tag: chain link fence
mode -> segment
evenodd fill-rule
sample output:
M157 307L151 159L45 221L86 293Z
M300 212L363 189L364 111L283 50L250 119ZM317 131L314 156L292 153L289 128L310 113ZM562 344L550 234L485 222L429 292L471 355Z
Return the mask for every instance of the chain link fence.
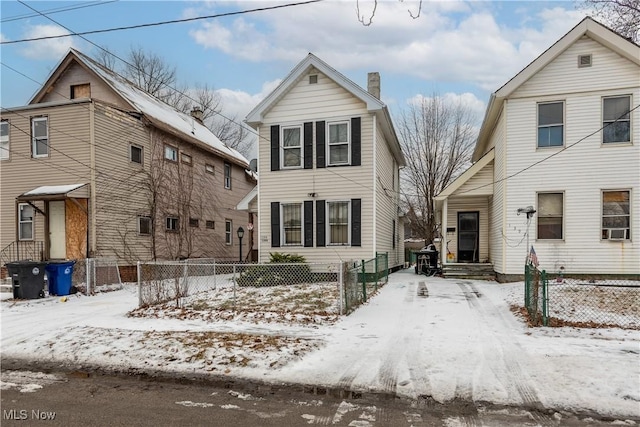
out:
M122 289L122 282L120 274L120 270L117 260L110 258L90 258L77 260L74 265L72 276L72 283L78 291L86 295L92 295L99 292Z
M605 327L615 327L629 329L640 329L640 281L634 280L592 279L565 277L560 274L551 278L544 270L540 271L528 263L525 267L525 307L529 316L530 323L534 326L550 326L555 327L568 326L594 328Z
M137 268L140 308L166 304L185 309L243 312L256 311L285 313L289 315L337 315L349 313L377 291L380 286L388 281L388 258L386 252L371 260L348 263L277 263L255 264L223 263L203 259L165 262L139 262Z

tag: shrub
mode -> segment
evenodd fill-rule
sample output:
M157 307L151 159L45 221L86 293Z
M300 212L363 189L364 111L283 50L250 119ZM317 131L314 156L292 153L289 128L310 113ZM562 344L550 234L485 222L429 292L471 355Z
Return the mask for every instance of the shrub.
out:
M290 285L307 282L311 282L311 271L304 257L296 254L285 254L276 252L270 254L270 265L261 265L248 268L241 273L237 281L239 286L267 286ZM285 264L280 266L276 264Z

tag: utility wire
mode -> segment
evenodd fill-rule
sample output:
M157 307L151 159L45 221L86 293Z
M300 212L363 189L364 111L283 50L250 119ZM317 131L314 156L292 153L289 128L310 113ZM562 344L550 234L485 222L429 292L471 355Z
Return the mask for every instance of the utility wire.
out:
M258 12L280 9L316 3L324 1L325 0L308 0L308 1L258 8L244 10L190 18L178 19L145 24L141 24L105 29L80 32L74 32L67 34L12 40L0 42L0 45L7 44L11 44L27 42L61 38L73 36L79 36L103 33L126 30L151 27L179 23L189 22L201 20L241 15Z
M46 13L51 14L69 11L85 8L103 5L120 1L118 0L110 0L106 1L100 1L83 3L79 5L49 9L42 12ZM39 16L41 15L38 12L33 14L27 14L10 17L0 20L1 23L9 22Z

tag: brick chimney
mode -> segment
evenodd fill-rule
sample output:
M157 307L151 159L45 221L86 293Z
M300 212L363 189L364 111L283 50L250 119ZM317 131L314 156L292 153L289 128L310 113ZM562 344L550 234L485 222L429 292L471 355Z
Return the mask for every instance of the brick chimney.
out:
M374 96L378 99L380 99L380 76L379 72L370 72L368 74L367 89L370 94Z
M191 116L199 123L204 125L203 120L203 112L201 108L197 106L191 110Z

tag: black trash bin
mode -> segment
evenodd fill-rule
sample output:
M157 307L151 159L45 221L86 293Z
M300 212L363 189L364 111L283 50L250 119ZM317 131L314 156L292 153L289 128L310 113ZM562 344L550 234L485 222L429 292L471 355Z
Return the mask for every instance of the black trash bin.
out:
M429 245L416 252L417 262L416 261L415 274L424 274L430 276L438 272L438 252L434 244L429 244Z
M46 263L37 261L30 261L27 260L8 263L6 265L9 275L12 279L13 299L35 299L44 297L45 279L45 269Z

